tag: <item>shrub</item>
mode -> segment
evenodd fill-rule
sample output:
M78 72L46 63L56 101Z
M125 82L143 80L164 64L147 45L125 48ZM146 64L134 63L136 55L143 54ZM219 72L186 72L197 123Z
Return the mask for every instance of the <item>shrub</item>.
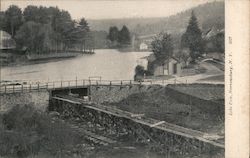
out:
M35 155L41 152L52 155L61 155L65 151L70 149L74 146L79 143L80 136L71 130L66 124L59 120L52 119L49 115L36 110L33 105L22 105L24 106L16 105L8 112L2 116L2 123L3 127L0 128L1 132L0 137L0 156L9 156L26 157L29 155Z

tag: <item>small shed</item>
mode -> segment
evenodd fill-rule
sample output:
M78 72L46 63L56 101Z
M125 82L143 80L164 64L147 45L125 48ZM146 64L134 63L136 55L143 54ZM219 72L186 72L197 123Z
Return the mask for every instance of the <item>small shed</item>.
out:
M169 75L175 75L180 76L181 74L181 63L176 59L172 57L168 60L166 60L160 63L155 64L154 69L154 76Z

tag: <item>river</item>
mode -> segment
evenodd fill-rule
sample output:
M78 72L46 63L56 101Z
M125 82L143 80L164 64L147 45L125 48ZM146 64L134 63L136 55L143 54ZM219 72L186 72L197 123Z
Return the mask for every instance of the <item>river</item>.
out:
M100 49L95 51L95 54L91 55L83 55L79 57L65 59L61 60L38 63L28 64L19 66L15 66L3 67L1 70L1 80L4 81L52 81L67 80L80 79L87 79L91 76L100 76L106 80L129 80L133 79L134 74L134 70L137 64L139 59L143 57L148 56L151 52L120 52L114 49Z

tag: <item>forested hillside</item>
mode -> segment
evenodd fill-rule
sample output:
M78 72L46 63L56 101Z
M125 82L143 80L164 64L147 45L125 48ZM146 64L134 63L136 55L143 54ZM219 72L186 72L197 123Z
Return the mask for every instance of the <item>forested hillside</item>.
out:
M101 30L108 31L110 26L116 26L120 28L125 24L131 32L135 33L139 35L153 34L158 33L162 31L168 31L169 33L176 34L183 33L185 30L192 10L194 10L195 14L196 15L201 29L204 31L214 26L217 29L224 29L224 2L212 2L204 4L198 6L169 17L155 18L138 18L118 19L96 20L88 20L91 30Z

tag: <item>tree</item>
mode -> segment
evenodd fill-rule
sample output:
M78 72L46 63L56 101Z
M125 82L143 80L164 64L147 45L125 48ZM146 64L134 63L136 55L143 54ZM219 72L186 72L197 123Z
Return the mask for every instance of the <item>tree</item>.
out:
M0 11L0 29L2 30L6 30L6 26L5 15L4 16L5 13Z
M79 21L80 28L86 32L89 32L90 30L89 26L86 20L84 19L86 18L81 18L80 23Z
M16 33L16 32L22 24L22 12L20 8L14 5L11 5L5 12L5 22L6 22L5 26L5 30L9 33L10 33L12 37L14 37Z
M24 19L26 22L29 21L33 21L38 23L47 24L51 22L51 19L53 15L51 13L49 8L44 7L40 6L40 7L30 5L25 8L23 13Z
M90 37L88 33L90 31L87 21L83 18L82 18L79 23L79 28L78 26L79 31L80 39L81 44L83 44L84 49L84 53L86 51L86 47L87 43L89 46Z
M27 22L21 26L19 30L17 31L16 38L18 46L19 47L26 47L29 52L34 53L40 53L47 52L50 50L52 41L52 37L51 35L52 33L53 35L51 26L47 24L45 25L31 21L29 22Z
M131 42L130 32L129 32L128 28L124 25L120 31L119 30L118 38L118 42L122 45L129 45Z
M71 18L70 14L66 11L62 10L63 11L57 11L57 8L55 8L53 18L52 16L52 20L51 25L55 33L56 45L63 44L63 49L65 50L73 44L71 43L75 43L76 41L77 40L72 37L76 35L75 30L74 22Z
M118 40L118 36L119 32L118 28L115 26L109 28L109 33L107 37L111 42L114 42Z
M152 50L156 58L156 61L159 63L161 63L166 60L169 62L170 59L173 55L173 45L171 35L167 33L160 33L151 44L152 46ZM169 71L169 64L167 64L168 69Z
M181 47L184 48L189 48L190 50L190 55L193 61L198 57L201 52L203 52L203 44L202 33L198 25L198 22L196 17L193 11L192 11L190 20L185 33L182 36L181 43Z
M162 33L158 35L151 44L152 46L152 50L156 58L156 60L161 61L163 61L170 58L171 56L172 58L173 52L173 45L171 35L167 33Z
M140 80L144 77L145 71L144 67L140 65L137 65L135 69L134 81L135 80Z
M217 34L213 37L212 38L212 42L215 48L215 51L217 51L221 53L224 53L225 51L224 37L224 33L222 32Z
M185 66L188 66L188 62L190 57L190 53L189 49L183 49L179 51L175 56L179 61L183 61L185 64Z

